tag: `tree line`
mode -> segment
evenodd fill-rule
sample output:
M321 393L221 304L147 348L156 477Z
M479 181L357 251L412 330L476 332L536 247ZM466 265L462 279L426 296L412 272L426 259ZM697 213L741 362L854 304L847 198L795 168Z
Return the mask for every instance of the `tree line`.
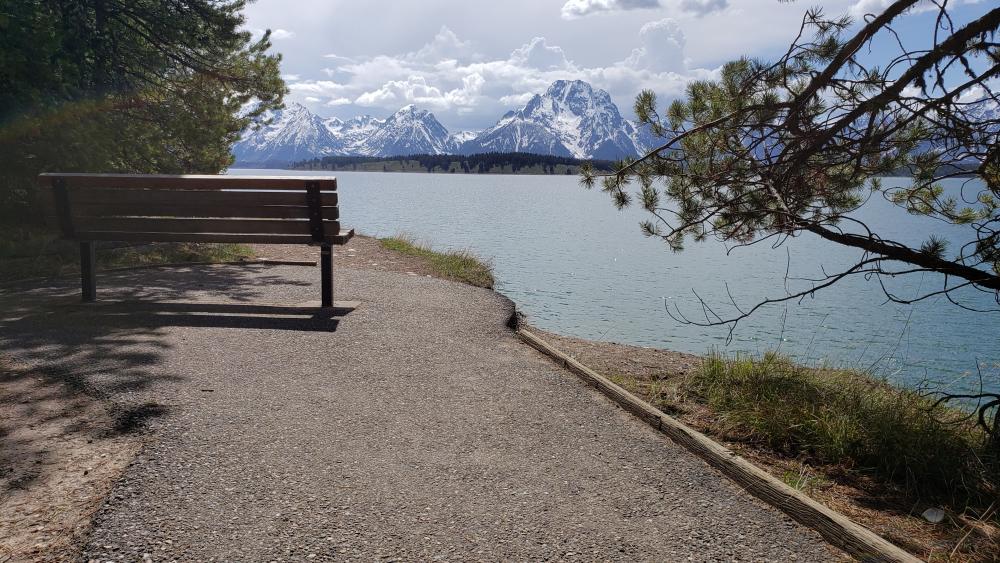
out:
M440 171L460 171L464 173L486 173L502 171L513 173L523 172L531 168L535 173L550 174L574 174L585 164L589 164L595 170L612 171L615 164L611 161L590 161L558 156L514 152L512 153L487 153L468 155L438 155L422 154L393 157L346 156L330 156L315 158L294 163L291 168L317 170L351 170L355 169L380 170L379 163L384 171L397 170L406 163L410 163L429 172Z

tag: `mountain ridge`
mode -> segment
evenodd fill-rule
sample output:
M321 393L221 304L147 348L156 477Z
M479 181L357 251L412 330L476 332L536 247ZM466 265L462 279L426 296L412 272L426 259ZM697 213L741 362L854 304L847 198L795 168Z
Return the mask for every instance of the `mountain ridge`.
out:
M582 81L558 80L543 93L533 96L523 108L506 112L495 125L480 132L462 131L452 134L428 111L408 104L385 119L364 115L346 120L320 117L301 104L293 103L264 117L270 122L247 130L232 149L237 165L273 165L329 156L358 156L391 157L418 154L441 155L467 155L491 152L515 152L583 159L615 160L640 154L653 143L634 123L623 118L608 93Z

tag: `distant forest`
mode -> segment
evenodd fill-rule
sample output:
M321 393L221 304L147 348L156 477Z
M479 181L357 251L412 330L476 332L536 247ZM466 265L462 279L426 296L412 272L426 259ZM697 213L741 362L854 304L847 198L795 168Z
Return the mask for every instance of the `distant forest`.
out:
M581 165L589 161L596 170L611 171L614 165L612 161L600 160L588 161L564 157L523 153L488 153L469 155L415 155L396 157L336 156L323 157L293 163L290 168L302 170L360 171L443 173L488 174L507 174L574 175L579 173Z

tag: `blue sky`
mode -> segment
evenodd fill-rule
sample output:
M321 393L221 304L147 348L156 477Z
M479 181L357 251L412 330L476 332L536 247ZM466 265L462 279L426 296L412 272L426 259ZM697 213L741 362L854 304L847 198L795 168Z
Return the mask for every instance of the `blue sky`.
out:
M608 91L627 116L635 96L643 87L655 90L663 101L681 95L688 81L714 76L720 65L743 54L772 59L789 46L805 10L816 3L769 0L507 0L498 3L479 0L364 0L259 0L247 9L248 27L255 30L272 29L275 49L284 55L283 72L291 90L288 100L305 104L320 115L346 118L365 113L381 118L410 103L432 111L449 130L478 130L492 125L501 114L516 108L557 79L582 79ZM882 10L889 0L829 0L821 3L828 15L849 13L857 17ZM933 29L933 14L916 10L898 23L906 40L925 42ZM963 20L982 14L993 0L950 0L956 19ZM891 46L881 45L871 56L878 58Z

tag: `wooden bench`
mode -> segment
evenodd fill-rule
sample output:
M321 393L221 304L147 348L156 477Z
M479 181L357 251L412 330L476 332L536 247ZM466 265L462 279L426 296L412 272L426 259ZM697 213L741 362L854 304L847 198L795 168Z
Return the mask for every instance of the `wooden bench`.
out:
M321 307L333 307L332 245L346 243L354 234L353 229L343 230L340 226L336 178L330 177L263 177L259 176L64 174L47 173L39 176L43 201L47 203L47 219L61 230L62 238L80 241L83 301L96 301L95 241L234 243L301 244L320 246L321 258Z

